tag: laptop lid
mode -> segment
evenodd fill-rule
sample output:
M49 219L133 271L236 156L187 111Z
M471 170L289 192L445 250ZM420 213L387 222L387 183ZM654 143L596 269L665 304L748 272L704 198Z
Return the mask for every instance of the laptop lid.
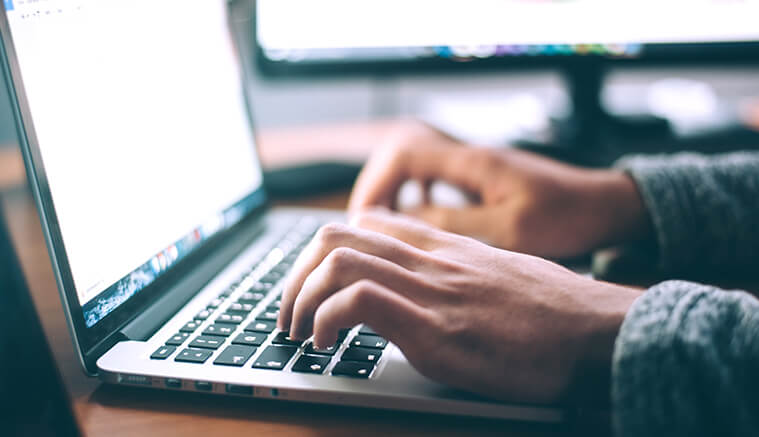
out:
M198 253L265 203L261 168L257 157L242 78L224 0L189 2L181 0L4 0L1 28L5 75L15 108L19 135L31 187L35 193L62 297L77 348L88 371L95 374L93 351L159 296Z
M78 436L79 432L67 393L51 353L12 246L10 235L4 222L3 210L0 206L0 397L0 420L3 436Z

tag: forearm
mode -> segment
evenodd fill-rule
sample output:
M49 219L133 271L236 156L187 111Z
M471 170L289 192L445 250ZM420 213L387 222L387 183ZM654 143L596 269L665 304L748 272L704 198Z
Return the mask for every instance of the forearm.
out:
M659 265L666 272L701 269L713 271L728 271L756 269L759 260L759 162L759 152L740 152L718 156L709 157L695 154L682 154L670 156L636 157L621 160L617 166L627 172L635 182L651 223L654 236L658 245Z
M672 281L655 286L638 299L626 316L615 345L612 376L612 396L615 427L619 436L759 435L759 301L744 292L728 292L692 283Z

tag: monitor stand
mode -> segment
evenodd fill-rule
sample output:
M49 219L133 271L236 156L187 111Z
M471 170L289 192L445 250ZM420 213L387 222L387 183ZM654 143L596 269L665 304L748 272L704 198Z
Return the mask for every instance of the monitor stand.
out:
M601 99L606 71L602 64L589 59L582 59L565 67L563 74L572 106L572 113L566 118L553 120L548 137L550 142L518 141L517 145L561 160L584 166L597 167L607 166L623 155L639 153L670 153L687 150L705 153L714 153L742 149L759 149L759 132L737 125L721 130L690 137L677 137L666 120L652 115L621 116L610 114L604 107Z

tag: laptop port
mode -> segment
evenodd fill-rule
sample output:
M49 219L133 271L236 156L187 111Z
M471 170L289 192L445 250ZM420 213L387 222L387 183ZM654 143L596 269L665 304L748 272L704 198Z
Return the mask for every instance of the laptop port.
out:
M165 383L166 387L171 388L181 388L182 386L182 382L180 379L170 378L166 378Z
M214 385L210 382L202 381L197 381L196 380L195 385L196 390L203 391L212 391Z
M230 384L226 384L226 392L228 393L242 395L253 395L253 387L236 385Z
M119 383L125 384L146 385L152 385L151 378L146 376L140 375L120 374L118 377Z

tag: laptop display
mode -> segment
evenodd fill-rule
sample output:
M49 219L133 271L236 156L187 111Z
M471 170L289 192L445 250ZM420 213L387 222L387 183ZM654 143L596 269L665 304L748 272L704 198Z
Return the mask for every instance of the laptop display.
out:
M299 341L277 328L283 282L296 259L322 223L346 221L345 212L300 208L269 208L251 129L250 102L242 88L242 65L237 59L234 40L242 46L244 13L250 2L163 0L4 0L5 11L0 16L0 50L29 177L75 349L85 371L107 383L235 396L546 421L560 421L565 413L553 407L502 404L447 387L421 375L397 348L367 325L346 326L333 346L318 350L311 340ZM227 5L236 9L228 16Z
M25 130L37 136L26 140L37 143L63 247L86 326L91 328L216 234L233 225L263 200L261 167L258 162L237 59L229 29L225 1L188 2L181 0L4 0L4 5L28 108Z

